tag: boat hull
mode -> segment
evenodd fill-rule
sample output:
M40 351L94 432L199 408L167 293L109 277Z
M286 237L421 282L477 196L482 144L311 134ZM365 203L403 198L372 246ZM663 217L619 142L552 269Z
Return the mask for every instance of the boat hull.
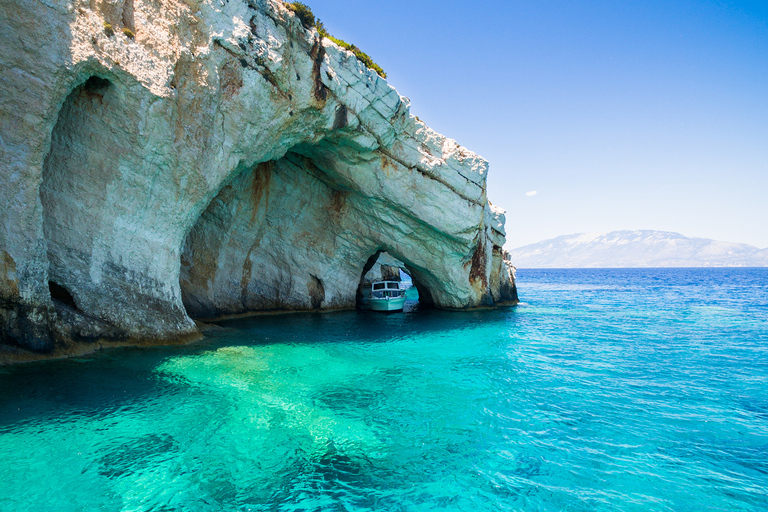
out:
M371 310L376 311L399 311L403 309L405 303L406 297L402 297L392 298L371 298L369 303Z

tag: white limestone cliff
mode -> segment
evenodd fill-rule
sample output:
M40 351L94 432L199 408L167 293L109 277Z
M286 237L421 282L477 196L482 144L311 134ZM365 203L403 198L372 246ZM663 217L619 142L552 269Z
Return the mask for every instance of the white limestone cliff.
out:
M277 0L11 0L0 3L0 170L4 201L0 206L0 330L3 344L45 353L83 342L115 343L180 338L198 332L190 317L212 318L266 309L328 309L353 307L362 270L370 258L383 249L405 263L425 298L444 308L468 308L517 301L511 266L503 257L504 215L486 200L487 161L432 130L409 114L409 102L350 53L302 26L293 13Z

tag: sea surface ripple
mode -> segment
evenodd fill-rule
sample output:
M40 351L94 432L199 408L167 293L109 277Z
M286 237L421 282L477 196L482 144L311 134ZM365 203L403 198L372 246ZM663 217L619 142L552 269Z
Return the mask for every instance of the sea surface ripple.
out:
M514 308L459 313L416 308L403 314L343 313L262 316L220 324L200 343L187 347L112 350L84 358L0 368L0 511L168 511L563 510L571 511L692 510L755 511L768 509L768 269L634 269L630 270L519 270L518 281L522 304Z

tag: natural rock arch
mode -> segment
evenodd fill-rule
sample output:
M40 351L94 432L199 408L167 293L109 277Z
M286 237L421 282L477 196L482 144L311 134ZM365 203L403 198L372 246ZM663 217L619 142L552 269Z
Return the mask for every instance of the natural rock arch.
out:
M92 261L100 249L99 242L109 187L118 180L122 149L132 144L130 135L138 121L136 114L123 103L118 87L110 79L94 74L88 75L74 88L64 101L51 134L50 147L43 164L40 194L47 261L48 288L56 313L55 325L58 335L73 341L91 341L97 338L124 338L122 334L106 319L100 307L105 295L100 283L94 279Z
M362 269L356 295L356 307L359 309L365 309L365 301L368 295L365 289L365 277L368 273L380 259L381 255L386 253L393 257L391 258L402 263L401 269L406 272L412 280L414 286L418 292L420 309L434 306L434 300L430 290L422 281L424 273L416 270L406 262L406 258L396 257L384 249L379 249L369 257Z
M179 117L170 109L170 115L160 115L160 126L152 126L147 107L160 107L160 113L168 109L167 101L154 101L151 92L129 75L107 71L89 62L75 74L75 86L63 101L51 132L49 149L43 162L39 192L50 294L55 310L52 320L56 337L66 342L124 340L130 338L154 339L189 335L197 331L183 309L176 284L168 283L164 276L178 271L177 233L182 230L183 220L206 190L196 190L189 199L174 189L180 184L164 174L169 167L180 164L171 150L179 138L170 127ZM163 133L162 137L152 140L144 133L148 126ZM191 171L185 180L193 184L198 176ZM177 201L175 208L168 202Z
M106 188L118 172L112 151L98 151L98 148L113 148L117 134L129 132L117 129L115 120L124 117L116 89L108 79L93 75L76 87L65 100L52 133L50 150L44 161L40 194L43 211L43 229L47 246L49 280L79 296L88 274L90 257L95 239L100 229L100 215L106 195Z
M409 212L391 213L396 221L388 220L382 224L379 212L391 210L394 205L379 197L373 197L347 181L343 173L327 165L351 158L336 141L322 141L316 145L300 144L279 159L244 168L238 166L231 179L210 203L187 235L180 257L180 289L187 313L193 318L208 320L246 312L270 310L302 310L352 308L356 306L362 270L382 249L399 256L409 249L419 258L401 256L419 291L423 305L433 304L434 289L444 299L450 292L450 278L443 268L429 269L430 255L425 253L420 237L432 230ZM400 231L401 222L408 230Z
M485 186L487 162L410 116L408 101L348 52L304 26L281 1L230 0L215 8L203 2L195 12L187 4L137 0L107 5L80 3L77 8L50 10L47 3L30 3L26 12L28 19L45 19L47 23L26 25L13 39L44 39L50 43L44 51L32 44L3 49L0 64L9 71L1 84L6 101L0 102L4 157L0 183L12 200L0 206L6 230L0 234L0 328L2 336L35 350L49 349L80 332L84 338L171 339L196 333L191 316L221 315L260 309L323 309L354 306L354 293L367 258L381 247L403 258L440 307L463 308L515 300L511 269L502 252L504 232L502 212L488 204ZM104 29L104 24L134 25L134 36ZM0 3L0 19L15 19L14 4ZM199 272L208 251L213 272ZM75 303L75 307L53 309L52 296L60 303ZM78 321L93 319L89 332ZM33 76L28 90L18 85Z

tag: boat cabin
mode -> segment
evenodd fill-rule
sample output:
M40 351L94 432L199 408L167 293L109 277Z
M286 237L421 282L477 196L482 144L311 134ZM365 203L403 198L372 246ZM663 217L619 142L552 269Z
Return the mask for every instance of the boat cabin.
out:
M391 281L372 282L372 297L379 298L383 298L390 297L394 298L404 296L405 290L401 289L400 282Z
M369 301L370 308L375 311L402 311L406 300L406 291L401 287L401 283L396 281L380 281L372 283L371 292L371 297Z

